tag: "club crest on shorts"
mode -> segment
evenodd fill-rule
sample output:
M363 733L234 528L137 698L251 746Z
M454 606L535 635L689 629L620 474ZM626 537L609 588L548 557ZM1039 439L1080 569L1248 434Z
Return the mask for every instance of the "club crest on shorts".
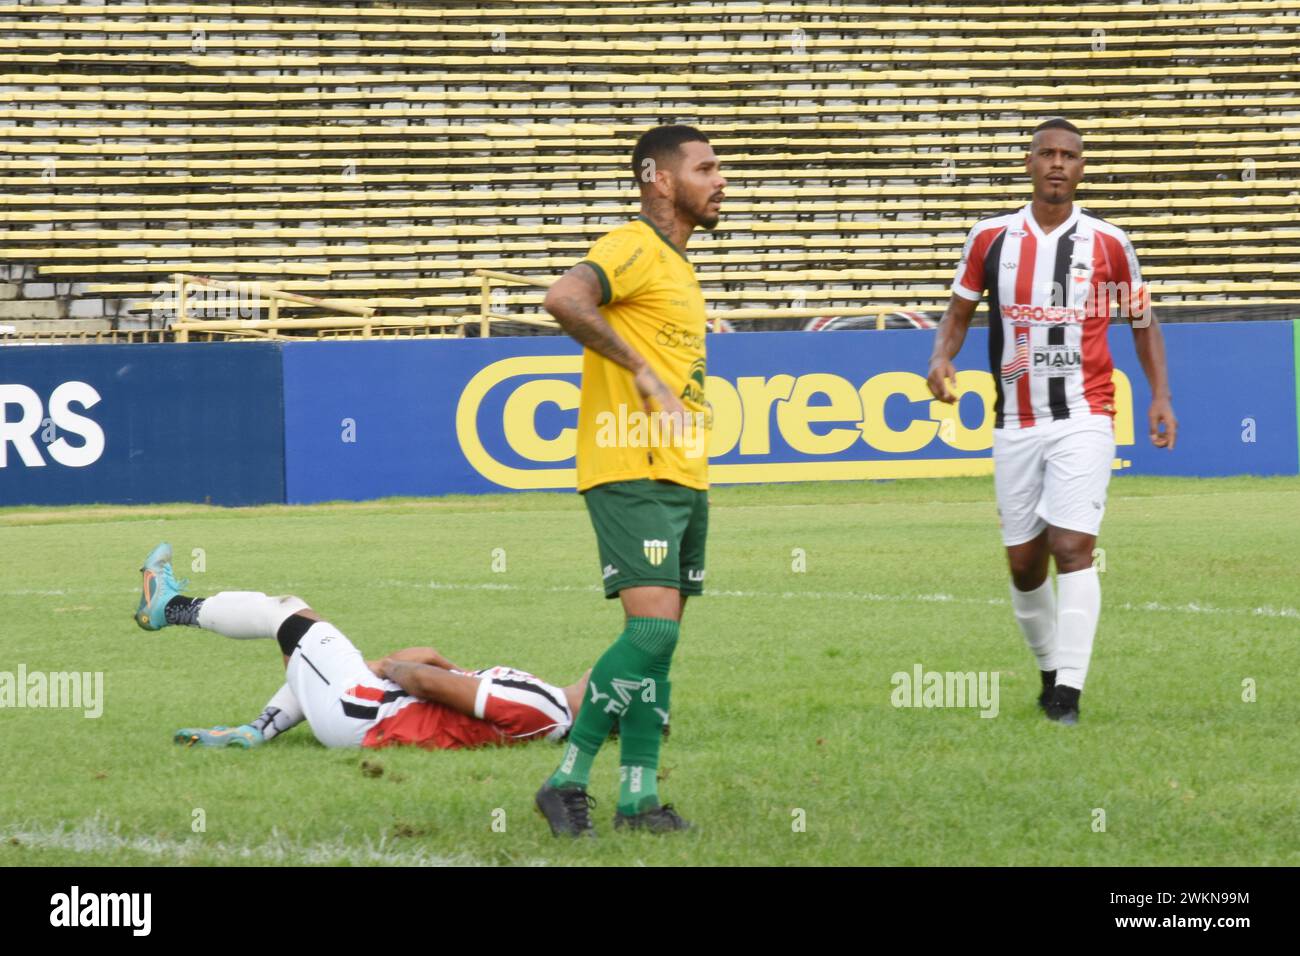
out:
M650 564L654 566L660 565L666 557L668 552L668 542L665 540L659 540L647 539L643 541L643 550L646 557Z

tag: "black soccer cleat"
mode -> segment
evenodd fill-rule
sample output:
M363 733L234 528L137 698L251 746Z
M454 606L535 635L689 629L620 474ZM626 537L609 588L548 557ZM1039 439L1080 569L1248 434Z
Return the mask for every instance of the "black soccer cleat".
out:
M1062 685L1058 685L1054 688L1052 696L1045 708L1045 714L1047 718L1065 725L1074 725L1078 723L1079 717L1079 701L1081 693L1078 689Z
M1050 671L1040 671L1042 683L1042 690L1038 698L1038 705L1041 710L1046 710L1052 698L1055 686L1056 670Z
M634 815L627 815L619 811L615 814L614 825L616 830L626 828L636 830L645 830L654 833L685 831L692 829L692 825L677 814L671 804L664 804Z
M596 802L583 787L553 787L548 781L540 788L535 797L537 810L545 817L554 836L587 837L596 837L596 832L589 812Z

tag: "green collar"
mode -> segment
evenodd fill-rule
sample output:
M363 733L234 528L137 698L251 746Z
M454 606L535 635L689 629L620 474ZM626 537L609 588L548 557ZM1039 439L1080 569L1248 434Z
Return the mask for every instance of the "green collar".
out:
M666 236L660 230L650 219L643 214L639 214L636 218L648 225L661 240L681 256L683 260L690 264L689 260L683 250L679 248Z

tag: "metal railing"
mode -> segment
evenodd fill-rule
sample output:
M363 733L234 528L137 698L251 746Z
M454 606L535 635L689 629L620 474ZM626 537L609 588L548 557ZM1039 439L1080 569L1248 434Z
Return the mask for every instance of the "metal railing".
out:
M314 297L288 292L258 280L234 282L178 272L169 275L175 292L174 313L162 328L22 332L17 338L22 341L99 343L189 341L199 338L278 340L288 337L303 338L302 332L320 338L370 338L430 335L464 337L468 327L477 324L480 337L491 337L494 324L524 325L561 333L560 325L542 310L535 314L510 314L494 311L492 297L494 282L548 290L553 281L492 269L475 269L472 274L479 279L478 313L448 318L406 317L379 317L375 306L350 300ZM842 307L709 309L705 314L713 331L721 331L725 322L791 320L875 315L877 329L885 328L886 316L907 307L895 304ZM194 319L190 302L191 291L197 288L256 297L238 302L239 306L259 315L264 307L268 318ZM337 312L343 315L296 319L282 315L282 308L290 306Z
M493 313L491 307L491 284L493 279L505 282L549 289L551 282L532 278L518 274L486 269L476 269L473 274L480 278L479 329L480 337L489 337L492 321L514 322L559 330L559 325L549 317L503 315Z
M721 330L723 321L751 321L824 318L876 315L876 329L884 329L886 316L906 307L895 304L837 308L767 308L707 310L706 317L715 332ZM559 330L558 324L550 318L497 314L491 310L491 280L548 289L552 282L537 279L519 274L492 270L480 269L473 272L480 278L480 298L479 307L480 337L490 336L490 326L493 321L506 321L540 326Z
M288 292L259 281L232 283L207 277L177 273L171 275L175 286L175 318L168 326L177 342L189 342L191 333L267 339L280 338L282 332L349 332L352 337L369 338L404 330L456 329L462 335L461 324L455 320L424 318L381 318L376 316L376 307L347 300L317 298ZM191 287L238 292L255 291L258 307L264 299L270 315L265 319L230 319L208 320L190 318L188 294ZM344 313L344 316L298 319L282 317L280 311L283 303Z

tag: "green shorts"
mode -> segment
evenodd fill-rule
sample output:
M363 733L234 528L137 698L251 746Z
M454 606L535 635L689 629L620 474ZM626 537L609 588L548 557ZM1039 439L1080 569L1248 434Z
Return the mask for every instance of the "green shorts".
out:
M583 493L596 535L606 598L615 598L624 587L659 586L677 588L683 596L702 594L708 518L708 493L671 482L640 479L598 485Z

